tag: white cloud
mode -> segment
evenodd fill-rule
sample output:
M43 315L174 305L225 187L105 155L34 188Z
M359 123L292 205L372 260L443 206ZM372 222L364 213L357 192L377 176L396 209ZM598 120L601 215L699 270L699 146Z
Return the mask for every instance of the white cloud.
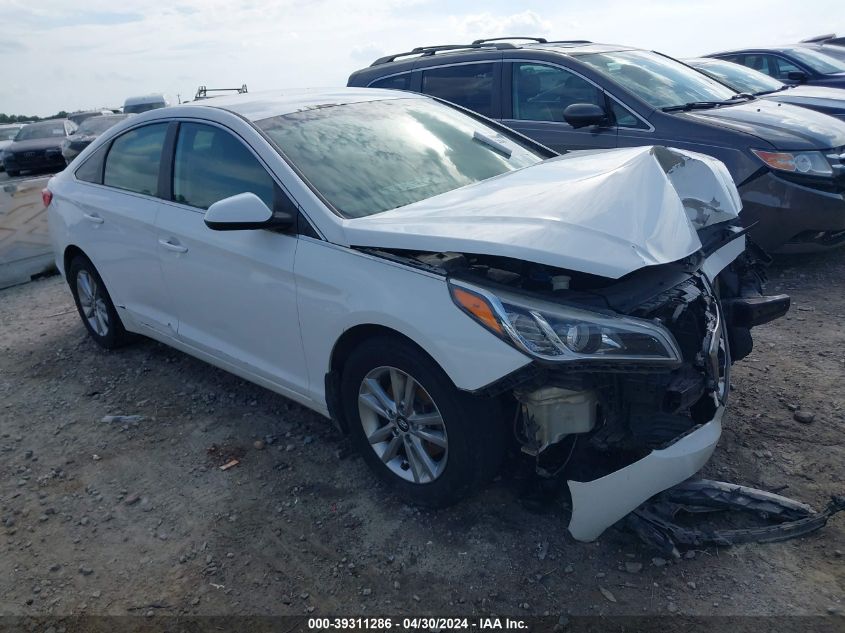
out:
M552 33L552 23L531 10L526 10L519 13L508 15L498 15L487 12L462 16L453 16L452 20L455 30L463 35L465 40L471 41L479 38L480 33L484 37L522 36L541 37Z

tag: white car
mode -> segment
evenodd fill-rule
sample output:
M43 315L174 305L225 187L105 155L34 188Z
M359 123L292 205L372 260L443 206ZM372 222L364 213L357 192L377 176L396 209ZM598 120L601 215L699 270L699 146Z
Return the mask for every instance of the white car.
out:
M736 222L740 198L724 166L710 157L656 147L559 155L485 118L422 95L373 89L341 89L334 91L238 95L146 112L107 130L49 183L44 195L56 256L89 334L104 348L116 348L138 332L267 387L332 419L352 436L371 468L410 501L440 506L458 500L494 474L513 435L541 473L565 472L574 509L569 529L577 539L591 540L652 495L691 476L707 461L719 439L729 384L730 340L741 357L750 351L749 327L783 313L789 298L742 297L739 289L756 285L752 262L743 255L745 239Z

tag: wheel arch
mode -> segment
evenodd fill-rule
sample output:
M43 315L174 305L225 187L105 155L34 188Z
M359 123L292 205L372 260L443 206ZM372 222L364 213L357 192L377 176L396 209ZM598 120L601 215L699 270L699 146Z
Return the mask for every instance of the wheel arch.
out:
M66 279L67 277L69 267L71 263L76 257L81 256L90 261L90 259L84 251L79 247L73 244L70 244L65 248L62 259L63 265L63 272Z
M349 427L344 415L340 397L340 384L343 368L351 353L361 344L365 341L381 336L395 337L407 343L438 366L448 378L448 374L442 366L417 342L407 335L387 326L371 323L356 325L344 331L334 344L331 354L328 371L325 376L325 396L329 413L336 426L344 433L348 433Z

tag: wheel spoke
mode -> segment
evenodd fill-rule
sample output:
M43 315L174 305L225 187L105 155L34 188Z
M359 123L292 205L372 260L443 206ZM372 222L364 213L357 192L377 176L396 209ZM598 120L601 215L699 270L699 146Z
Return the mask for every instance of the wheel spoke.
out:
M386 441L393 435L394 425L390 423L378 429L368 436L368 440L370 444L375 444Z
M397 436L392 439L389 444L385 451L381 456L382 462L386 464L396 457L399 448L402 443L401 438Z
M404 415L410 415L413 411L413 406L416 390L417 382L409 375L405 377L405 381L401 404L401 410Z
M411 444L409 436L403 436L403 441L407 460L415 483L421 483L422 473L422 466L413 446Z
M416 426L436 426L443 427L443 421L441 415L436 411L428 413L415 413L408 418L409 422Z
M417 429L412 429L411 434L415 437L445 449L448 444L446 438L442 435L433 433L429 431Z
M95 309L94 312L98 326L96 329L97 333L101 336L105 336L108 332L108 328L107 323L99 309Z
M429 479L433 481L435 478L435 474L437 471L437 466L423 446L418 438L409 435L408 440L408 445L412 448L412 452L418 462L419 468L427 474Z
M395 412L395 403L382 388L376 379L368 378L365 383L370 392L378 401L387 413Z
M390 379L394 405L395 410L399 411L400 409L404 392L404 387L407 377L399 371L395 369L390 369L389 376L390 374Z
M91 279L87 272L81 271L77 277L77 288L80 300L80 303L87 304L93 304L94 298L93 291L91 287Z
M381 404L378 398L373 393L359 394L359 403L363 405L381 417L387 419L389 418L388 412L385 409Z

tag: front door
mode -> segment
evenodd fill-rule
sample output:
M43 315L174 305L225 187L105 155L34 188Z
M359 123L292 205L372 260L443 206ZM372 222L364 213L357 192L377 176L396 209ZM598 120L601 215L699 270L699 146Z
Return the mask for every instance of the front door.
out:
M213 202L244 192L253 192L272 209L283 195L265 167L243 141L222 127L191 122L180 124L173 163L172 201L163 202L157 221L159 250L165 281L175 304L178 320L178 337L186 344L277 385L301 393L306 393L307 375L300 333L294 274L294 262L298 239L296 235L266 230L214 231L204 224L204 212Z
M608 111L608 101L603 90L584 78L562 67L536 62L512 62L511 66L510 97L510 117L503 120L504 124L557 151L584 149L615 148L617 143L617 129L613 121L612 113L608 112L608 124L591 126L575 129L566 122L562 113L569 105L586 103L597 105Z

